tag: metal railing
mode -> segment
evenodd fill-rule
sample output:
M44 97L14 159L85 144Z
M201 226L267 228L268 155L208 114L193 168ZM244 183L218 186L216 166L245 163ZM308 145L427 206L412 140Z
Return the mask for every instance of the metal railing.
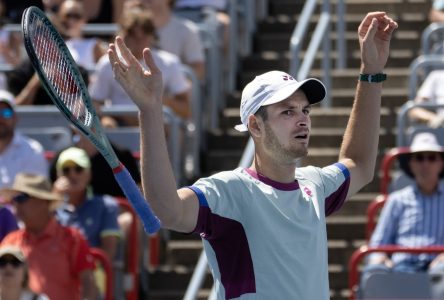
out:
M297 80L303 80L308 76L316 57L318 50L322 43L322 58L323 82L326 87L327 91L331 91L331 61L330 63L331 42L330 38L326 38L329 34L331 27L331 6L330 1L324 0L322 1L320 17L314 32L311 38L308 48L305 53L303 62L301 64L301 55L303 43L308 31L308 27L317 5L317 0L311 0L306 2L304 6L297 24L290 40L290 64L289 73L294 76ZM346 68L346 62L345 23L345 5L343 0L337 1L337 14L337 59L336 68ZM331 107L331 99L328 92L321 105L327 107Z
M423 73L422 75L425 79L425 77L430 71L432 67L435 68L439 67L440 68L444 68L444 56L436 54L432 54L428 55L421 55L416 58L412 62L409 67L410 71L409 82L409 100L413 100L415 99L419 83L419 73L422 69Z
M424 55L428 54L432 54L440 50L441 54L444 49L444 42L443 38L444 34L444 23L430 23L423 31L421 37L421 44L422 54ZM438 48L435 47L437 42L440 44Z

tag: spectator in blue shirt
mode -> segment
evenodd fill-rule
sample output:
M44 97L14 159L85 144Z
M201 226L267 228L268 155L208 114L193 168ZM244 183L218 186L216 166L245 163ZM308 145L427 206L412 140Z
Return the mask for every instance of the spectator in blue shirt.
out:
M57 178L54 183L54 191L65 197L65 203L57 211L57 219L64 225L74 226L80 229L83 233L92 247L98 247L105 251L111 260L115 259L120 234L120 230L117 219L119 211L119 207L115 199L107 195L97 195L93 194L90 187L91 175L91 165L90 160L86 152L82 149L74 147L70 147L60 153L56 163Z
M404 247L422 247L444 245L444 182L440 180L444 177L444 148L439 144L435 135L429 132L415 134L411 145L409 153L399 157L399 163L405 174L413 179L413 183L390 194L386 203L383 208L376 228L370 240L370 246L374 247L388 245L396 245ZM444 273L444 254L419 254L395 253L390 257L383 253L375 253L369 256L368 264L364 271L364 275L373 272L389 271L413 273L417 272Z

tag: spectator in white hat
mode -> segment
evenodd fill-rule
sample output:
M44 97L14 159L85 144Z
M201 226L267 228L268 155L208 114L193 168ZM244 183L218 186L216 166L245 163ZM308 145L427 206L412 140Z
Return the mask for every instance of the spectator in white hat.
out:
M44 150L41 144L37 141L27 137L17 132L16 127L18 121L18 117L15 111L14 96L6 91L0 89L0 188L9 187L13 184L16 173L23 172L38 174L48 176L49 172L49 168L48 163L44 155Z
M33 292L29 287L29 277L28 268L25 256L19 247L13 246L2 246L0 249L0 299L5 300L49 300L49 298L44 294Z
M404 247L423 247L444 245L444 184L441 180L444 175L444 148L439 144L436 136L429 132L415 134L408 153L401 155L399 159L400 166L407 176L413 179L413 183L390 194L383 208L376 227L369 244L373 247L388 245L396 245ZM411 273L428 271L434 273L439 272L444 275L444 255L428 254L421 254L395 253L391 257L383 253L376 253L371 255L364 273L366 277L373 272L404 272Z
M108 51L115 77L138 106L141 137L141 165L143 192L165 228L183 232L193 232L201 236L215 283L217 299L329 299L326 217L340 208L345 201L373 179L378 147L382 82L387 76L382 73L388 58L390 41L397 24L385 12L372 12L365 16L358 29L361 52L361 67L354 104L344 136L337 163L322 168L313 166L299 167L298 160L307 155L311 127L310 112L312 105L321 101L326 95L324 85L314 78L298 82L289 74L278 71L269 72L257 77L244 88L240 109L242 125L236 126L237 130L248 131L254 142L254 158L250 166L215 174L210 177L200 179L192 186L176 190L176 183L169 163L161 112L162 98L162 74L154 61L149 49L144 49L143 56L148 69L144 69L127 48L122 38L118 37ZM118 49L123 57L117 56Z

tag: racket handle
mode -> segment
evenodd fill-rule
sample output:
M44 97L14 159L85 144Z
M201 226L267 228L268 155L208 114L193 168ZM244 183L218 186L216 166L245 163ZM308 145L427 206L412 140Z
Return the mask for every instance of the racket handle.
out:
M121 163L120 166L113 170L116 180L124 193L126 197L130 202L142 221L144 228L145 232L151 234L156 232L160 229L161 225L160 221L154 213L150 207L148 203L144 198L139 188L135 182L127 169Z

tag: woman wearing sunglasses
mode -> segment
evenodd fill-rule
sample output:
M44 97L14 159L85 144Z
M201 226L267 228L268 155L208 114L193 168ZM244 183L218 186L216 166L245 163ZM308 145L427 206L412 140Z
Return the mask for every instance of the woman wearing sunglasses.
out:
M20 248L13 246L2 246L0 249L0 299L5 300L48 300L49 298L44 294L37 294L30 290L28 283L28 270L25 257Z

